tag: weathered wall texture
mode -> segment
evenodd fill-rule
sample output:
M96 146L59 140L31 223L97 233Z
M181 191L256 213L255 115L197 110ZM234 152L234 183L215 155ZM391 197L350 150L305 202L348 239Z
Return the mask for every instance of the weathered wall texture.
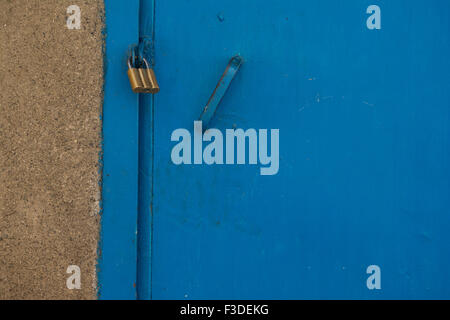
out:
M104 9L103 0L0 0L0 299L96 299L96 278L97 246L99 231L99 158L101 135L101 123L100 116L102 101L103 71L102 37ZM82 290L67 290L66 285L66 270L69 265L77 265L81 268ZM77 4L82 10L81 30L69 30L66 26L67 6Z

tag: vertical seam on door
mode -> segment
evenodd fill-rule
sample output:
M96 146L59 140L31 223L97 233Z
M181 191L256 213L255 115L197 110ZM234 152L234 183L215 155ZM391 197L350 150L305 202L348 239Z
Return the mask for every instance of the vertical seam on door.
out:
M152 298L152 253L153 231L153 209L154 161L154 99L153 95L147 94L141 94L139 98L139 157L138 192L139 196L138 207L138 249L137 278L137 291L139 300L147 300ZM152 68L154 63L154 0L140 0L139 25L139 44L137 50L141 58L146 58Z

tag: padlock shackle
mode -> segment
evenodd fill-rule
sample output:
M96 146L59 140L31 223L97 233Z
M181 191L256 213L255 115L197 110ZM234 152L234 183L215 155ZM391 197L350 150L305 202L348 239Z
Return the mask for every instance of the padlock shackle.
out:
M127 62L129 69L132 69L131 62L132 56L130 55L127 61Z
M147 69L151 69L146 59L147 58L143 58L143 60L147 68Z
M127 62L129 69L132 69L132 65L131 60L132 60L132 56L130 55L127 61ZM146 58L142 58L142 59L144 62L147 68L147 69L151 69L148 62Z

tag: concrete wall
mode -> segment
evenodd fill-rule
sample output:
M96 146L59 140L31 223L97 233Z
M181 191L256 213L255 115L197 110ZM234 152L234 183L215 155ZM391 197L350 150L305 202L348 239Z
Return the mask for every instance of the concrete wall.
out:
M99 158L101 138L101 122L100 117L102 102L103 70L102 35L104 11L103 0L1 0L0 5L0 299L93 299L97 298L96 281L97 247L99 235L99 211L100 189ZM70 290L66 288L67 270L68 265L78 265L81 269L81 290ZM74 4L81 8L81 30L69 30L66 25L67 7Z

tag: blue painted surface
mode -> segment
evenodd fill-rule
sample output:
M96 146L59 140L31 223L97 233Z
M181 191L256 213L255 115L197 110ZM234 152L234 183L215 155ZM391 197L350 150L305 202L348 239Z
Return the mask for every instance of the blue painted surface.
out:
M126 75L127 69L127 51L130 45L138 41L138 27L139 1L135 0L126 2L111 0L106 0L106 26L105 89L103 112L103 177L102 196L103 210L101 224L101 248L99 266L100 299L136 299L137 242L138 178L138 96L132 92Z
M346 298L370 299L450 298L450 279L447 274L450 267L450 151L449 147L450 65L450 4L446 1L368 1L364 0L272 1L251 0L241 1L174 0L156 2L156 52L158 59L155 69L161 89L155 97L153 250L152 255L152 295L154 299L237 298L281 299ZM191 129L230 57L239 52L246 60L221 103L210 126L223 130L230 128L280 128L280 172L274 176L260 176L258 166L240 166L174 165L171 161L171 132L179 127ZM382 30L367 30L365 9L372 4L380 5L382 12ZM382 289L370 291L366 286L366 267L373 264L381 266ZM125 140L124 130L117 130L117 138ZM133 206L118 199L121 206Z
M138 230L137 290L137 295L138 299L143 300L151 299L151 245L152 229L153 163L153 95L147 94L141 94L139 98L139 207ZM139 30L140 40L140 45L139 49L141 56L146 58L152 66L154 62L153 42L154 40L154 0L140 0L140 26Z

